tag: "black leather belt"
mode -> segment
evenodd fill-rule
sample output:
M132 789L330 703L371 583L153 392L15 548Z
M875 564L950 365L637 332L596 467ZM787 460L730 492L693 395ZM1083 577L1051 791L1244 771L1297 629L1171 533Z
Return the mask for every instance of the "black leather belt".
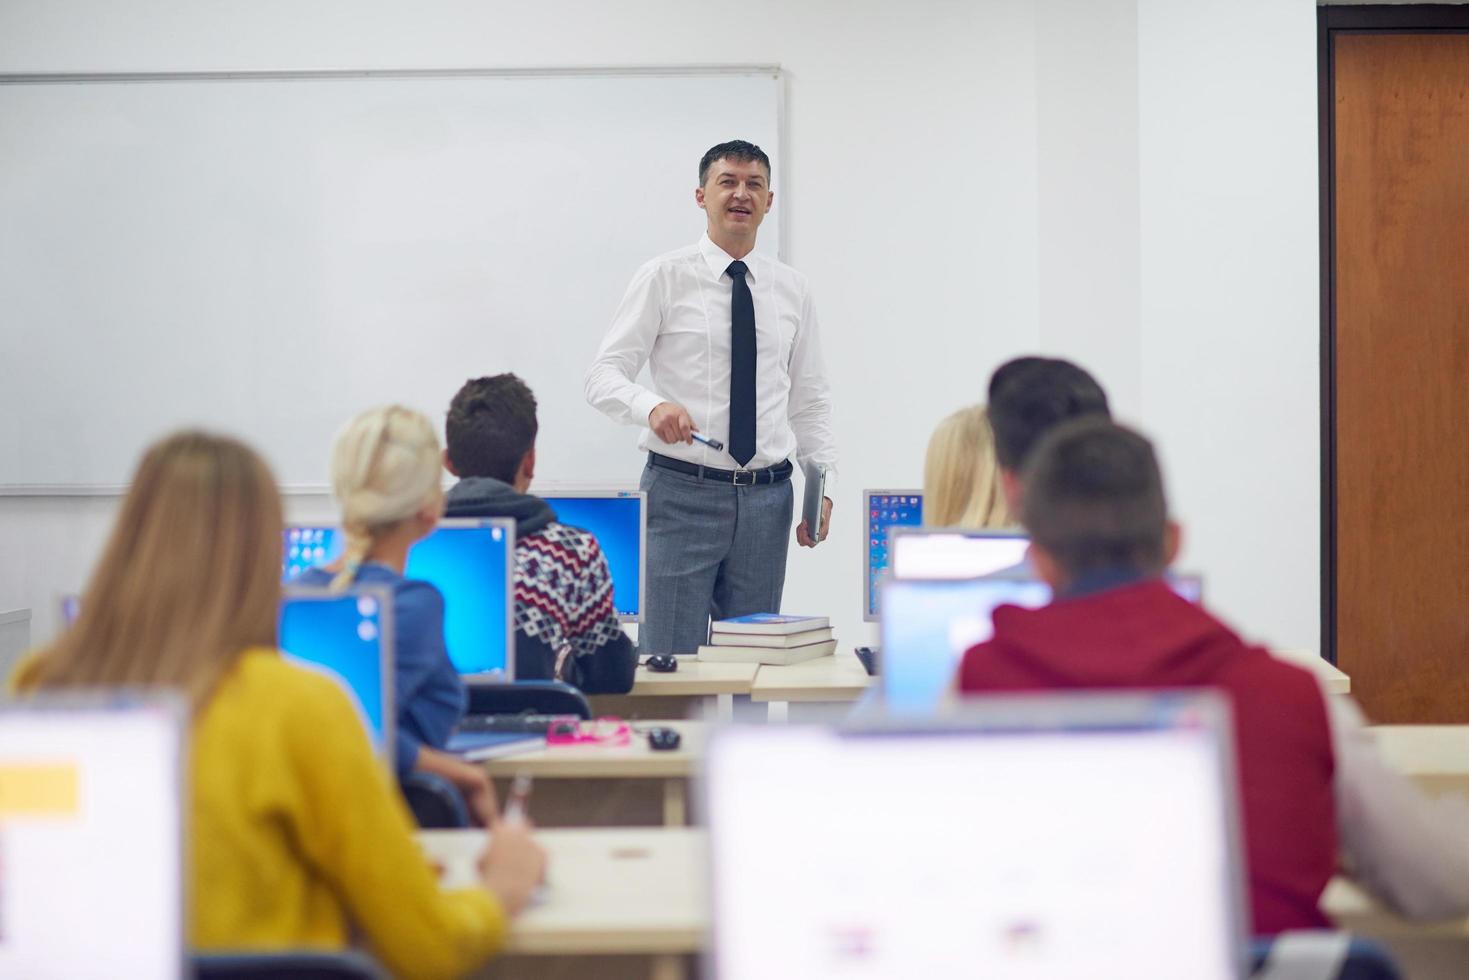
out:
M686 474L739 486L749 486L759 484L773 484L789 480L794 466L788 459L769 467L753 470L730 470L704 466L651 452L648 457L650 465Z

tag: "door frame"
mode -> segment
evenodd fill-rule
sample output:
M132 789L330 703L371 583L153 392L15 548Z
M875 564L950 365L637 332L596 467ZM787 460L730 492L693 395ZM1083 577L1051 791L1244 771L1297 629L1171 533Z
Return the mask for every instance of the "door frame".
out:
M1469 33L1469 5L1416 4L1326 5L1317 9L1320 250L1321 543L1321 655L1334 665L1337 661L1337 565L1336 432L1335 183L1334 152L1335 144L1334 37L1338 34L1416 34Z

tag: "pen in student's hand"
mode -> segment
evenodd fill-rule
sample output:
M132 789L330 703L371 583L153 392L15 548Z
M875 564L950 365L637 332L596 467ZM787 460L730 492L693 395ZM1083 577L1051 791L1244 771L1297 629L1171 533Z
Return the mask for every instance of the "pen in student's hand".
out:
M717 451L723 451L724 445L721 441L707 437L696 431L692 431L690 434L693 439L708 446Z
M527 774L522 773L516 775L510 788L502 820L522 823L526 818L526 809L532 785L532 777Z

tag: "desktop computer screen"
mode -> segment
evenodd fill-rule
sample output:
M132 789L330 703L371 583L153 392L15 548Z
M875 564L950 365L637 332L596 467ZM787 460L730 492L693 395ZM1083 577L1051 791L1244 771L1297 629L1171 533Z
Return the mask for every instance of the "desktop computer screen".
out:
M910 579L892 576L880 584L881 657L879 679L883 699L890 711L926 714L934 710L954 681L961 658L968 649L991 638L993 634L992 612L1002 604L1035 609L1051 602L1051 587L1029 574L999 574L981 578L959 579ZM1178 596L1198 603L1203 585L1198 575L1171 574L1168 581Z
M922 493L918 490L864 490L864 509L866 516L866 565L864 583L864 621L876 621L879 584L886 576L889 560L890 532L897 527L920 527L922 523Z
M486 675L480 679L513 680L514 640L514 520L509 518L444 520L426 537L410 547L404 577L427 581L438 588L445 600L445 638L450 659L461 674ZM305 570L340 558L346 543L341 528L319 525L297 525L286 528L282 579L288 583Z
M323 589L286 586L279 613L279 645L286 654L299 663L328 672L344 684L356 704L378 755L392 761L394 735L392 595L386 587L357 587L335 595Z
M438 587L445 601L445 639L450 658L461 675L485 675L479 679L513 680L514 665L514 581L515 539L513 519L445 520L428 536L409 549L405 577L427 581Z
M823 980L882 977L1131 978L1230 980L1243 974L1244 918L1226 723L1223 707L1205 697L1206 710L1179 709L1169 721L1106 707L1095 722L1079 722L1069 699L1008 698L1001 722L961 715L944 728L858 732L794 726L733 726L713 735L707 760L714 969L721 980L754 980L778 975ZM1091 695L1079 700L1110 703L1118 700Z
M181 781L184 716L181 704L145 699L67 699L0 703L0 976L34 978L97 976L179 978L185 976L185 905Z
M619 618L626 622L640 622L644 587L643 564L646 547L646 494L640 491L582 491L550 494L543 498L556 511L558 522L588 531L596 538L608 564L612 580L614 608Z
M1021 531L895 528L891 536L889 551L891 574L897 578L957 579L979 577L1022 567L1030 539Z

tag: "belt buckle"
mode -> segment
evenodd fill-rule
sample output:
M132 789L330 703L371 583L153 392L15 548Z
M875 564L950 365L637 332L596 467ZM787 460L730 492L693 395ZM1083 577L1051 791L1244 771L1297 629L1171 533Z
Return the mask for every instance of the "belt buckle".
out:
M737 487L744 486L751 486L755 485L757 475L755 471L744 469L739 469L732 472L733 480L733 485ZM741 476L748 477L747 481L741 481Z

